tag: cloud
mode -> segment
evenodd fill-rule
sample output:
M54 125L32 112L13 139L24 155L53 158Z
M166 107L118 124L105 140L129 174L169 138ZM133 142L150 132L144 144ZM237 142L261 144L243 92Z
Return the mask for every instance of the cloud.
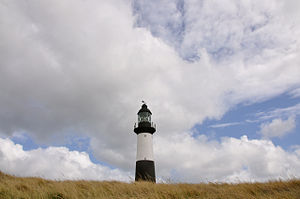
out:
M173 46L178 50L184 38L184 4L183 0L167 1L158 1L156 0L152 1L138 0L133 0L132 6L133 12L136 18L135 22L137 27L144 27L150 30L154 36L162 38L168 45Z
M26 177L30 176L41 177L48 179L59 180L78 180L82 179L87 180L109 180L130 181L130 174L118 169L114 169L98 164L92 163L87 153L75 151L70 151L64 147L56 147L40 148L28 151L24 151L22 146L18 144L14 144L10 139L4 139L0 138L0 170L6 173L19 176Z
M200 122L206 117L219 117L225 110L221 98L226 88L228 78L211 65L209 58L203 50L203 59L197 63L190 64L181 59L172 48L159 39L152 36L147 30L133 27L134 18L131 14L130 5L122 1L99 1L85 2L79 1L71 6L63 0L59 3L51 2L27 2L26 4L10 1L1 4L1 20L6 19L1 30L1 47L0 100L0 106L3 110L0 114L0 130L3 134L10 135L17 131L23 131L27 132L40 143L50 144L59 141L67 133L79 134L83 133L91 137L91 145L97 157L113 165L129 169L130 162L134 161L135 147L135 136L132 132L132 127L135 121L136 113L141 99L149 100L151 109L156 116L155 120L165 135L191 128L195 123ZM192 90L202 91L193 97L189 97ZM215 84L216 79L222 82ZM191 78L188 82L186 77Z
M257 59L266 50L275 50L287 45L291 45L294 41L290 40L287 35L294 36L300 33L292 29L300 18L296 11L300 4L295 1L289 1L285 2L277 1L250 1L252 2L228 0L220 2L218 1L196 1L192 0L162 1L143 1L133 1L133 8L137 17L136 22L138 26L148 28L153 35L161 38L171 45L175 46L180 55L184 58L190 60L195 60L201 56L198 53L199 49L205 48L209 54L218 60L228 59L233 56L245 56L245 59L251 59L254 55Z
M180 47L175 47L178 53L186 60L192 60L196 62L201 57L205 59L203 52L203 48L211 60L212 67L218 67L220 73L224 67L228 71L222 71L224 75L230 77L229 79L222 78L213 83L217 87L220 82L226 83L215 92L225 91L226 97L221 100L232 105L241 102L251 102L262 101L280 94L290 86L291 81L297 81L298 77L287 71L291 75L285 76L286 72L281 73L285 66L289 66L288 70L292 70L299 75L299 52L298 48L299 44L298 38L300 35L299 27L296 22L300 19L299 15L292 15L288 10L293 7L299 7L298 3L291 1L284 3L280 1L273 1L270 5L270 1L241 1L226 0L221 3L217 1L191 1L164 1L164 6L161 7L159 1L134 1L134 6L138 7L135 13L138 19L137 24L150 30L154 36L159 37L168 43L174 43ZM175 38L180 38L180 45L173 36L181 33ZM160 12L161 8L165 12Z
M242 123L239 122L234 122L230 123L226 123L218 124L210 125L211 128L221 128L225 127L238 125Z
M165 139L173 140L175 145L179 145L187 150L192 150L186 141L181 145L177 137L208 118L220 119L225 112L239 103L265 100L290 90L300 83L299 54L299 25L287 17L286 12L281 10L281 3L276 1L244 2L228 1L220 3L215 1L177 1L177 5L169 1L165 1L167 6L151 6L149 10L140 9L148 18L154 9L160 8L158 19L150 17L153 22L161 21L154 29L162 28L154 35L151 24L139 13L134 14L130 2L121 0L105 1L74 1L70 4L63 0L47 2L41 1L11 1L0 2L0 91L0 132L5 136L9 136L19 131L27 132L36 142L48 145L62 143L66 134L85 135L91 138L91 147L96 158L113 166L131 171L135 160L136 138L132 130L139 104L142 99L148 102L158 127L157 140L163 144ZM179 168L185 168L185 161L179 161ZM171 23L166 17L164 13L171 13ZM170 164L164 163L163 170L170 169ZM199 143L193 138L189 138L191 143ZM175 47L171 44L175 39L177 42ZM173 31L178 31L178 36L174 36ZM167 24L173 27L170 32ZM170 150L168 156L175 154ZM140 25L135 25L136 19Z
M286 118L291 116L292 115L296 116L299 115L300 115L300 103L296 104L295 105L283 108L277 108L267 112L260 112L255 115L261 120L271 119L281 117L286 117Z
M299 177L300 159L298 148L291 152L286 152L280 147L274 145L271 141L263 140L249 140L246 135L239 139L233 138L223 138L220 142L210 141L203 135L196 138L191 137L187 132L168 139L155 138L155 142L156 168L158 178L164 180L169 179L174 182L236 182L265 181L277 179L282 179L287 180L295 177ZM28 151L24 151L21 145L15 144L9 139L4 139L0 138L0 170L6 173L19 176L29 176L42 177L47 179L62 180L70 179L75 180L83 179L86 180L110 180L129 181L133 179L132 174L118 169L113 169L99 164L95 164L90 161L89 157L85 152L71 151L64 147L56 147L40 148Z
M290 117L286 120L278 119L274 119L270 122L265 123L261 124L260 128L260 133L266 138L278 137L282 137L291 132L296 126L295 117Z
M179 181L190 182L197 182L201 181L208 182L238 182L265 181L279 179L284 179L299 178L300 159L299 152L295 151L291 152L284 151L280 146L276 146L269 140L248 139L247 136L243 136L239 139L235 138L223 138L220 142L214 141L209 141L206 137L202 135L194 139L189 133L184 133L168 139L161 139L155 138L155 156L158 173L166 178L170 178L175 182Z
M297 89L292 90L289 94L294 98L300 97L300 88L295 88Z

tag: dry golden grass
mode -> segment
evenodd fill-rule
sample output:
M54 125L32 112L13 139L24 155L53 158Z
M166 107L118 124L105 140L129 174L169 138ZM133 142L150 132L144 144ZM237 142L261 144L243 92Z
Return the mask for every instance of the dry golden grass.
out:
M134 198L138 199L151 198L161 198L168 199L186 198L229 199L239 198L248 199L260 198L281 199L288 199L293 198L300 199L300 180L293 180L282 182L254 183L228 184L216 184L212 183L208 184L155 184L147 182L130 183L112 182L84 181L51 181L38 178L20 178L4 174L0 172L0 199L13 198L34 198L57 199L68 198L72 199L83 198Z

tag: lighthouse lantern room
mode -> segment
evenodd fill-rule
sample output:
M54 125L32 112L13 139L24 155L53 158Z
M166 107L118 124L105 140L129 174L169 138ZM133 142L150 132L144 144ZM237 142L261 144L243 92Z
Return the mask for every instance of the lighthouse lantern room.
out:
M138 116L138 124L134 126L134 131L137 135L137 149L136 166L135 181L139 181L142 180L156 182L155 171L155 167L153 155L153 144L152 140L153 134L156 130L156 126L151 121L151 116L152 114L145 103L143 103L141 108L137 114Z

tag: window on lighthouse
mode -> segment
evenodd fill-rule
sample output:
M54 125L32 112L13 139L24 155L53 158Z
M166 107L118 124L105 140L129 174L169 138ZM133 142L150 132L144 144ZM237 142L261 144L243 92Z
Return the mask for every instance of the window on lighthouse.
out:
M141 112L140 114L139 112L138 118L138 122L151 122L151 114L148 112Z

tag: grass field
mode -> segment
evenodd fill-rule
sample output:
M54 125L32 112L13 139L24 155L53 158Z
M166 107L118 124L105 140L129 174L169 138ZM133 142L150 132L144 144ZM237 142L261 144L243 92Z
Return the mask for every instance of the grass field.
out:
M169 198L173 199L178 198L207 198L211 199L216 198L220 199L227 198L229 199L240 198L246 199L253 198L287 199L292 198L300 199L300 180L294 180L279 182L257 183L225 184L216 184L212 183L206 184L156 184L145 182L132 183L112 182L86 181L51 181L38 178L20 178L4 174L0 172L0 199L13 198L47 198L56 199L68 198L72 199L83 198L137 198L141 199L148 198Z

